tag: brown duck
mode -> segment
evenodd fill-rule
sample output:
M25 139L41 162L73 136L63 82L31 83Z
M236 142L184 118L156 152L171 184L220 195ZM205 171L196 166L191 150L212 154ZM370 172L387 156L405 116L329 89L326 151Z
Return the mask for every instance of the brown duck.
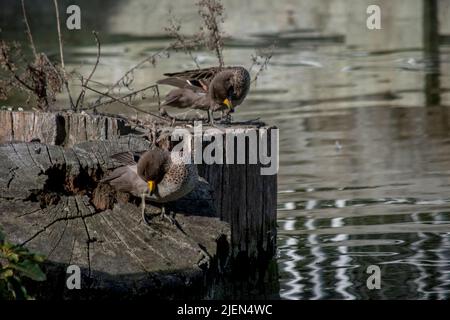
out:
M175 73L168 73L164 74L167 78L157 81L158 84L167 84L178 88L169 92L165 98L164 105L180 108L188 108L199 109L208 111L209 122L213 123L213 112L218 111L222 111L233 112L235 107L241 104L245 98L250 88L250 76L247 70L239 66L234 67L226 67L222 68L216 67L186 71Z
M142 199L142 215L144 222L147 222L145 214L145 199L163 204L161 213L164 215L165 211L164 203L174 201L186 195L193 190L198 179L198 172L195 164L186 164L181 156L176 152L170 152L156 147L140 155L129 152L121 153L111 156L116 160L122 164L123 166L117 168L100 181L108 183L118 191L127 192Z

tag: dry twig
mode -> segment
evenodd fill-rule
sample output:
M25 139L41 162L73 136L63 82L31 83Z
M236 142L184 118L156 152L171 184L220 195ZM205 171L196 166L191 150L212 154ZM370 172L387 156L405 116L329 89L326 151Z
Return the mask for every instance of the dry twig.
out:
M22 14L23 14L24 22L26 27L26 31L29 41L30 47L32 50L33 54L36 60L38 57L37 51L33 40L33 39L30 26L28 20L26 12L25 4L24 0L21 0Z
M224 22L223 17L224 10L223 6L219 0L200 0L197 4L198 8L199 6L198 12L203 21L204 26L200 27L200 33L203 37L205 42L205 46L210 50L215 51L220 67L224 67L223 52L223 38L224 36L220 29L219 25Z
M94 92L100 95L105 96L116 102L118 102L126 106L139 112L140 112L151 115L152 116L160 119L167 122L168 120L163 117L160 116L155 114L141 109L129 103L122 100L125 97L119 98L117 98L112 96L108 94L103 93L97 90L85 85L84 87L89 90Z
M93 33L97 46L97 52L96 61L91 72L86 79L84 81L82 76L81 81L82 88L80 93L77 99L75 107L75 110L79 110L79 108L83 105L86 91L86 87L94 74L96 70L100 60L101 52L101 44L96 31L91 32Z
M251 56L252 63L249 69L250 73L254 67L257 66L258 68L251 82L252 83L256 82L261 73L265 70L266 70L270 61L273 56L275 48L276 47L273 43L270 47L263 49L257 50L255 54Z
M146 57L124 73L124 75L120 78L104 92L103 91L95 102L96 104L100 104L102 99L110 94L113 90L121 85L129 88L134 78L133 74L136 70L140 68L145 64L149 62L154 66L159 58L163 55L169 56L169 50L173 48L173 45L170 45L165 48L155 53L148 57Z
M60 75L54 65L48 59L46 55L42 53L38 55L34 62L25 62L24 66L18 65L17 59L24 60L21 53L20 46L15 43L11 45L2 40L0 43L0 67L5 71L8 76L5 80L0 80L0 98L4 99L8 98L8 94L13 88L24 91L28 94L28 101L33 95L37 101L37 107L42 110L48 110L55 99L56 93L60 92L62 85Z
M140 93L142 93L149 89L153 89L154 91L154 97L158 98L158 105L160 105L159 94L158 86L156 85L151 85L146 87L132 92L125 95L121 97L107 100L99 103L95 103L82 109L83 110L89 110L97 108L101 106L109 104L116 101L115 99L130 99L137 96ZM95 82L95 83L100 84L99 82ZM93 82L95 81L90 81ZM104 94L103 92L102 95Z
M193 56L192 51L202 47L208 50L214 51L220 67L224 66L223 52L224 34L220 30L220 24L223 23L223 17L224 9L219 0L201 0L196 3L198 7L198 13L202 21L199 32L188 38L181 33L181 23L175 18L171 12L168 13L169 17L169 24L165 29L171 37L172 37L176 40L172 43L172 48L176 50L182 49L185 53L189 55L196 65L197 68L200 68L197 59Z
M169 11L169 26L165 27L165 31L168 32L169 36L173 37L176 41L172 45L175 50L177 50L180 48L187 54L191 57L197 68L197 69L201 69L196 58L193 54L192 51L197 49L201 44L201 38L196 35L193 39L188 39L180 33L181 25L180 21L176 19L173 15L171 11Z
M57 21L57 26L58 38L60 55L60 59L64 85L67 91L71 108L73 109L71 110L77 111L77 110L72 98L68 82L67 75L65 68L63 49L63 43L60 24L60 18L59 13L58 2L57 0L53 0L55 8L56 19Z

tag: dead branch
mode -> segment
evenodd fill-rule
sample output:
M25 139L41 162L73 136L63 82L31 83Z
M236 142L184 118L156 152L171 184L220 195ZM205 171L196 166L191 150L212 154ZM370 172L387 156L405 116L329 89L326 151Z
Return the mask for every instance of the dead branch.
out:
M223 23L223 15L224 9L222 5L219 0L200 0L197 4L198 8L199 6L198 12L204 23L204 27L200 27L200 34L204 34L205 43L206 47L210 50L216 51L215 52L219 62L219 66L222 67L224 66L223 53L223 33L221 32L219 27L220 23ZM203 33L206 26L206 34Z
M83 111L94 109L100 107L100 106L109 104L116 101L115 99L123 100L135 96L140 93L152 88L153 88L155 92L155 96L159 97L158 98L158 105L160 105L159 93L158 86L156 85L151 85L144 88L134 91L123 96L105 101L99 103L95 103L89 106L82 109ZM102 83L96 82L97 84L101 84Z
M173 44L172 44L142 60L135 65L124 73L124 75L120 78L104 92L98 98L95 103L101 103L102 99L110 94L110 92L116 88L121 84L127 87L131 84L130 76L134 73L134 71L138 69L148 62L149 62L154 66L158 58L165 54L169 57L169 50L173 48Z
M30 26L28 20L27 16L26 11L24 0L21 0L22 12L24 20L25 25L26 27L26 31L32 51L35 58L36 60L38 57L37 51L33 40L33 39Z
M59 10L58 5L58 1L54 0L55 11L57 23L57 26L58 38L60 55L61 67L63 75L63 81L68 94L70 103L72 110L76 111L76 107L73 101L70 91L65 67L63 49L63 44L61 31L60 22Z
M99 81L97 81L92 79L88 82L104 87L104 88L108 88L109 86ZM79 74L78 75L81 82L81 80L82 76Z
M6 98L9 91L13 88L27 92L29 97L34 96L37 100L37 107L41 110L48 110L50 106L50 102L54 102L56 93L60 92L62 84L59 72L55 67L48 59L46 55L42 53L39 54L33 63L25 62L25 66L17 66L17 56L21 56L20 50L20 46L16 44L10 45L4 41L0 41L0 67L8 73L9 79L0 81L1 91L1 97Z
M60 59L61 65L64 75L65 78L66 76L65 65L64 61L63 46L61 30L60 25L60 19L59 14L58 1L56 0L54 0L55 11L56 15L57 25L58 38L60 55Z
M181 23L173 16L171 11L169 11L169 24L165 29L169 36L173 37L175 40L172 44L172 48L176 51L182 49L186 54L190 56L199 70L200 67L197 60L193 55L192 51L202 47L215 53L219 63L219 68L224 66L223 52L222 54L224 41L223 40L224 35L220 28L220 24L223 23L223 14L224 10L223 6L219 0L201 0L196 3L198 7L198 13L202 22L199 32L188 38L181 33Z
M105 96L116 102L118 102L130 108L142 113L148 114L152 116L160 119L164 121L168 122L168 120L160 116L150 112L140 109L133 105L118 98L116 98L108 94L103 93L99 91L88 86L84 86L85 88L98 94L101 95Z
M98 66L101 54L101 44L96 31L91 32L93 33L97 46L97 52L96 61L90 73L84 82L82 77L81 79L82 87L82 88L76 102L75 109L77 110L83 105L86 91L86 87L94 74Z
M21 78L16 72L17 68L14 64L11 58L9 53L11 49L10 49L4 41L2 41L0 45L0 58L1 64L5 70L9 71L12 77L16 80L18 84L22 85L23 87L24 88L32 92L34 91L32 87L27 83L23 80Z
M101 52L101 44L96 31L91 32L93 33L97 46L97 52L96 61L93 68L91 72L87 78L84 84L87 85L91 79L96 70L97 67L99 63Z
M270 61L273 56L275 48L276 47L273 43L270 47L263 49L257 50L255 54L251 56L252 63L249 69L250 73L254 67L257 66L259 67L253 78L251 82L252 83L256 82L261 73L266 70Z
M197 59L193 55L192 51L198 48L201 44L202 39L199 37L195 37L192 39L188 40L185 36L180 33L181 28L181 24L172 13L170 10L168 14L169 16L169 26L165 27L165 31L168 32L169 36L175 38L175 43L173 43L174 50L178 50L180 48L187 54L191 57L192 61L196 64L197 69L200 69Z

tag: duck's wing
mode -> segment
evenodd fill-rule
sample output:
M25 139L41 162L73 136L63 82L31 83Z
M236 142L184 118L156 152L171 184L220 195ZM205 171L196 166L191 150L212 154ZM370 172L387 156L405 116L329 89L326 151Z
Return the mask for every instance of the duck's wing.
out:
M115 154L114 154L109 157L124 165L136 165L139 160L139 159L143 152L140 153L136 152L135 153L129 152L123 152Z
M145 182L141 179L139 177L136 172L136 166L123 166L115 169L103 178L100 182L108 183L112 186L118 191L126 192L135 194L139 194L141 189L144 188L145 190ZM143 187L139 186L143 183Z
M195 92L202 92L206 91L200 86L197 86L193 85L188 81L183 79L175 78L176 77L172 78L168 77L170 78L165 78L157 81L156 83L159 84L169 85L175 87L183 89L188 89Z
M213 77L218 73L227 68L213 67L208 67L210 68L197 69L187 70L179 72L171 73L165 73L164 75L168 77L175 77L183 79L192 80L212 80Z
M167 73L163 74L168 78L162 79L157 81L158 84L165 84L181 88L189 89L193 91L200 92L207 92L209 84L217 73L225 69L224 68L214 67L209 67L211 68L196 69L173 73Z
M203 101L206 97L205 93L198 93L188 89L183 89L177 88L169 92L165 97L163 105L179 108L186 108L191 107L195 108L198 105L206 104Z
M108 183L112 186L118 191L126 192L134 194L140 194L145 191L147 186L145 181L141 179L137 173L137 163L144 151L140 152L128 152L115 153L109 157L119 162L121 166L113 170L99 181L103 183Z

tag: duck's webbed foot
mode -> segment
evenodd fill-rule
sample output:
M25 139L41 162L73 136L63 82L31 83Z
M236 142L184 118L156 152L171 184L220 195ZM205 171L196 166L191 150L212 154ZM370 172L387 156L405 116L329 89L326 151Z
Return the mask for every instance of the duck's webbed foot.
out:
M165 220L167 220L170 224L174 225L178 224L177 223L175 219L175 214L171 211L169 210L167 213L166 208L163 204L162 206L161 208L161 212L160 216L162 221Z
M172 225L176 225L177 223L175 219L175 214L171 211L166 209L166 208L163 204L159 210L158 206L147 205L148 209L150 209L149 212L145 212L145 201L142 207L142 218L145 224L150 225L151 222L154 218L159 217L160 221L166 221L170 223Z
M146 204L145 201L145 194L142 194L141 199L141 214L143 221L146 225L149 225L149 223L146 216L145 211Z
M234 111L228 110L226 111L222 111L221 116L220 124L230 124L232 121L232 115L230 114Z
M171 126L173 126L177 118L169 114L165 108L161 107L159 109L159 113L161 117L171 122Z
M208 123L212 126L214 126L214 115L212 110L210 108L208 111Z
M159 114L160 116L165 118L169 120L172 120L173 117L172 116L168 114L167 110L163 107L160 107L159 110Z
M150 226L151 222L154 217L159 215L158 210L159 212L158 207L153 206L145 203L145 195L142 196L141 208L141 212L142 220L146 225ZM147 208L147 213L146 211Z

